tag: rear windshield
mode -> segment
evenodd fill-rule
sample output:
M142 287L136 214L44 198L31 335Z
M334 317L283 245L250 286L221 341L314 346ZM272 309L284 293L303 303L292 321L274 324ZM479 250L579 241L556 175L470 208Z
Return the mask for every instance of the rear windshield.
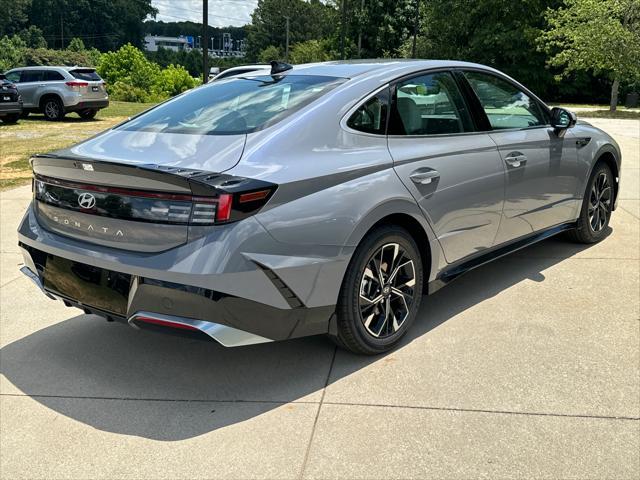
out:
M248 133L259 130L275 123L310 103L345 81L345 79L324 76L288 75L283 77L259 76L248 78L235 78L205 85L161 105L118 127L124 130L207 135L223 135Z
M69 72L72 76L79 80L92 81L98 81L102 80L95 70L91 69L76 69Z

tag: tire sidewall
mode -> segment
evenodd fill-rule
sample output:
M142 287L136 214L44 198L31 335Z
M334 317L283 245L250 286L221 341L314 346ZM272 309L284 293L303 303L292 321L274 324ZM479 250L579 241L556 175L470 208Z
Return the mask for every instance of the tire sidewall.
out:
M614 193L615 184L611 170L606 164L602 163L595 166L588 181L584 197L580 215L579 227L582 231L582 234L586 236L590 242L594 243L603 239L607 234L607 232L611 218L611 214L614 202ZM611 208L608 213L607 222L605 226L598 232L594 232L591 228L588 213L589 202L592 189L597 178L603 171L606 174L612 189L611 202Z
M356 269L355 273L350 272L349 278L350 284L343 286L345 296L343 300L347 302L349 318L344 320L352 323L352 331L357 340L372 350L382 352L391 348L400 341L410 328L414 321L421 301L424 274L420 252L414 240L404 229L397 227L388 227L372 233L360 246L348 269ZM366 267L373 254L384 245L389 243L398 243L413 260L416 277L416 282L414 298L407 318L398 331L388 337L381 339L373 337L366 329L361 318L359 303L360 283Z
M62 119L64 115L62 102L58 99L52 98L53 99L48 99L44 102L43 107L43 111L45 118L50 121L57 121ZM54 117L47 114L47 105L53 103L58 107L58 115Z

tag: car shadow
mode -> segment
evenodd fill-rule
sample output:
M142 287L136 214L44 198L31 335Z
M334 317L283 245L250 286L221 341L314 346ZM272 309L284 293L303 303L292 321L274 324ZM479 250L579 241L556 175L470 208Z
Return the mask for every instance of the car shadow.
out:
M105 120L104 118L83 119L72 112L64 116L63 120L56 121L51 123L98 123ZM34 114L29 114L28 116L21 119L18 121L27 123L35 121L46 121L44 115Z
M164 441L176 441L195 437L261 415L287 402L318 402L325 386L384 359L386 355L363 357L339 351L324 337L315 337L229 349L214 343L135 330L123 324L109 323L92 315L79 315L38 331L0 349L0 370L9 382L3 381L3 393L25 394L56 412L100 430ZM417 321L399 348L425 335L461 312L527 279L544 282L544 270L590 247L551 239L505 258L479 268L423 300Z

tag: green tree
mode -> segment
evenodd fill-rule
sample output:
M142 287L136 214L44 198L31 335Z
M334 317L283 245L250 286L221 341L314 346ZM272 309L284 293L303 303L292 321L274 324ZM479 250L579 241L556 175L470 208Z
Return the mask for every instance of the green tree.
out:
M326 41L314 40L309 40L307 41L298 43L292 46L289 59L293 64L298 64L327 61L331 59L330 47Z
M27 26L28 22L28 14L32 0L8 0L10 1L2 2L0 9L0 35L6 35L8 36L16 34Z
M67 50L71 51L80 52L86 50L84 42L79 38L73 38L67 47Z
M43 35L42 30L32 24L28 29L22 30L18 32L18 36L23 40L28 48L47 48L47 43Z
M196 82L195 80L184 67L171 64L166 68L161 71L154 88L154 91L164 96L174 96L183 92L196 86Z
M309 40L326 38L334 33L337 17L337 12L334 6L328 5L318 0L258 0L258 4L252 15L252 24L248 26L247 49L247 55L249 59L257 59L266 46L275 46L284 52L286 45L286 17L289 17L290 33L289 37L290 45Z
M614 111L617 107L620 82L632 82L640 80L640 0L565 0L565 6L547 12L548 29L540 36L540 48L552 56L548 60L549 65L563 68L561 77L575 71L588 71L598 75L604 75L611 81L610 110Z
M1 72L23 65L25 60L24 53L26 45L22 39L17 36L10 38L5 35L0 40L0 72Z

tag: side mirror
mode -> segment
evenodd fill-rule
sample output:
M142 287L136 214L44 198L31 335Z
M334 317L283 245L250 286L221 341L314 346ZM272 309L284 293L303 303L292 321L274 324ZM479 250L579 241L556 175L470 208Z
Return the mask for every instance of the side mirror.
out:
M570 111L563 108L554 107L551 112L551 125L556 133L557 134L563 133L566 129L571 128L576 125L577 119L576 114Z

